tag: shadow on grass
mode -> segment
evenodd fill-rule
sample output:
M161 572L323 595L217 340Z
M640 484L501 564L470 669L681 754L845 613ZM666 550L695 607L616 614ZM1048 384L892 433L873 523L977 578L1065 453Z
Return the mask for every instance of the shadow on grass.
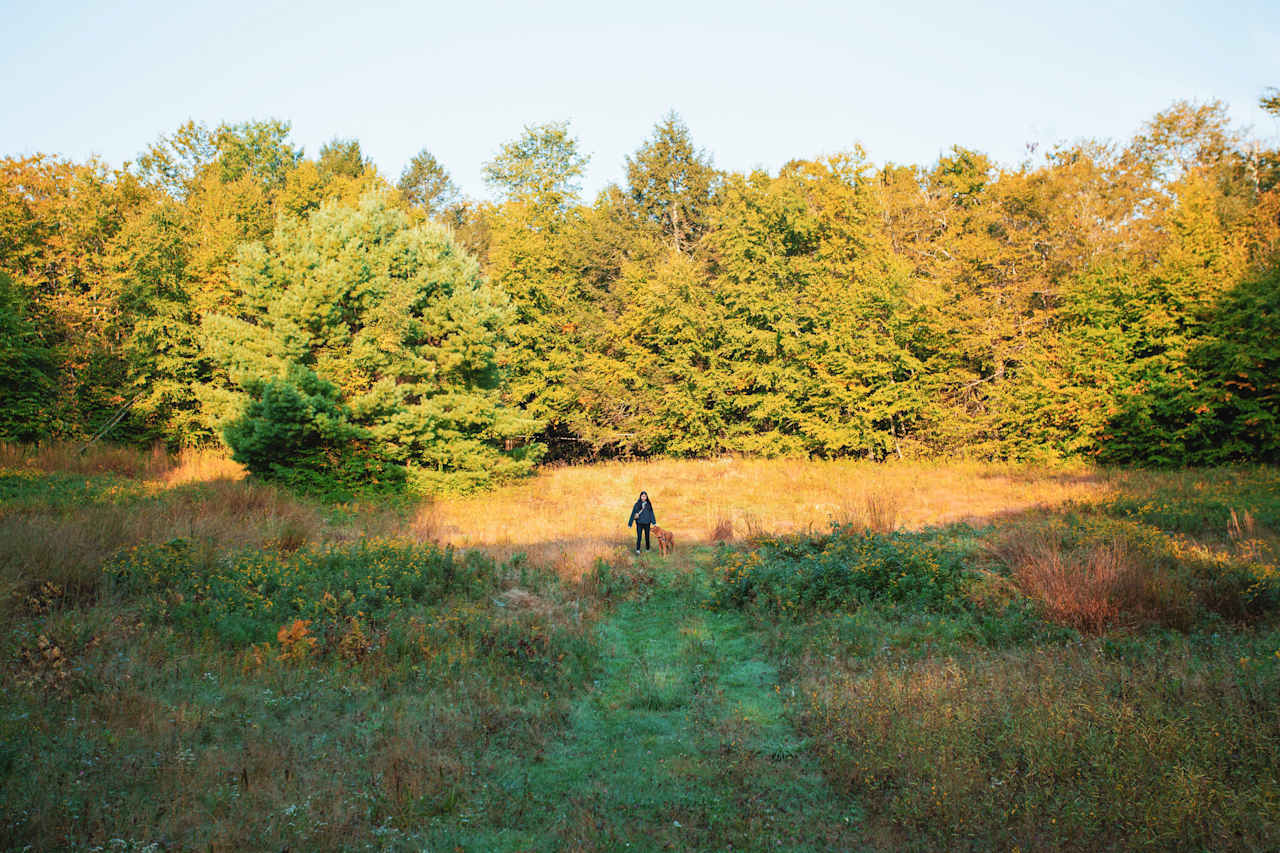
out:
M827 850L862 847L857 805L832 791L788 720L777 669L741 614L705 612L694 585L661 588L649 600L625 602L599 629L602 667L590 691L575 703L562 739L526 761L499 768L490 787L492 802L475 804L465 822L448 822L427 837L440 846L470 850L750 849Z

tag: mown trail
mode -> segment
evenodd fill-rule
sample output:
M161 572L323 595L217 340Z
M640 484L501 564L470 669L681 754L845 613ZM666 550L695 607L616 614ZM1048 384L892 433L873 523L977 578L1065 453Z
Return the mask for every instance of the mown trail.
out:
M495 796L508 798L502 826L450 825L437 839L467 850L526 849L860 849L860 812L829 789L786 717L777 672L739 614L709 612L701 607L697 570L692 574L668 575L648 599L626 602L600 626L604 667L592 690L575 704L565 738L519 767L509 768L495 779Z

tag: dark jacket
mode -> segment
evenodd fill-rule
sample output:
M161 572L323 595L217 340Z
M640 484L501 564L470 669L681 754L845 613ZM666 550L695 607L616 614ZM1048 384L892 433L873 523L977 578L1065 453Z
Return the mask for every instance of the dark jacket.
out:
M656 523L652 502L650 501L643 503L637 500L631 512L628 522L628 527L631 527L633 522L652 525Z

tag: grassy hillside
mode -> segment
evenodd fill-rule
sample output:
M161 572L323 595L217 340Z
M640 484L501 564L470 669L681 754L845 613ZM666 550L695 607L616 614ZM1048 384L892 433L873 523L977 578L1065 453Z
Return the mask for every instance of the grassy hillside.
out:
M318 504L248 480L220 457L0 448L0 606L5 614L0 729L0 836L4 849L599 849L1275 849L1280 840L1280 474L1262 467L1168 473L975 465L879 465L726 459L549 469L526 483L476 498L420 503ZM625 513L643 488L678 544L671 558L631 553Z

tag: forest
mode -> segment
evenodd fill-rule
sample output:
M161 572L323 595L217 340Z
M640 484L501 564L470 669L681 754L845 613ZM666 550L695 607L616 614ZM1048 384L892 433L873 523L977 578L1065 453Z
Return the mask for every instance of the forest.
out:
M579 190L588 155L566 121L527 126L484 165L495 201L465 199L442 164L424 148L395 180L376 171L354 139L335 139L311 157L291 141L289 122L273 119L212 127L191 120L120 166L43 154L0 159L0 441L106 440L173 449L224 444L254 473L297 485L462 494L523 475L543 461L725 455L871 459L1092 460L1100 463L1168 467L1280 459L1280 149L1231 124L1224 104L1179 102L1143 123L1129 141L1081 140L1036 150L1013 166L957 145L928 165L873 164L858 147L749 173L721 171L674 111L626 159L622 178L588 201ZM1269 91L1261 105L1280 116L1280 93Z
M427 147L394 176L380 173L356 139L337 138L308 155L284 120L182 125L120 165L44 154L0 161L0 850L714 850L1057 851L1280 850L1280 145L1232 123L1224 104L1179 102L1136 126L1131 138L1029 146L1017 165L956 145L925 166L875 162L859 147L744 173L719 168L676 112L661 117L595 199L584 198L588 147L564 121L520 127L485 163L491 198L468 198ZM625 520L643 489L672 548L650 547ZM1260 99L1280 128L1280 89Z

